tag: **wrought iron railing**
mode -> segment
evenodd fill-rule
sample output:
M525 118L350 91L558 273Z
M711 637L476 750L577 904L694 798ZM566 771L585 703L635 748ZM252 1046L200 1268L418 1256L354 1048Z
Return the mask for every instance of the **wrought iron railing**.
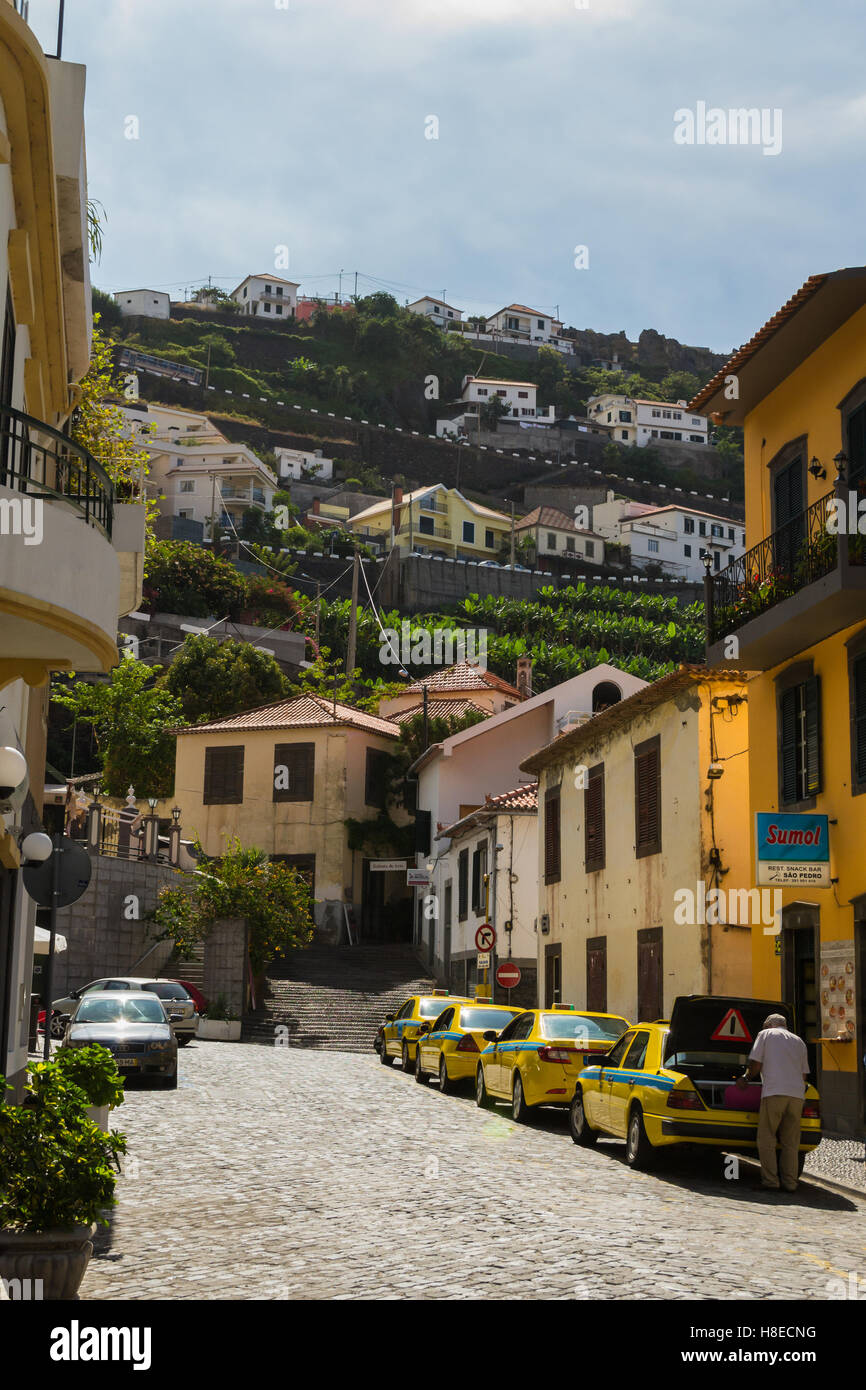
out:
M838 536L828 528L829 504L835 494L830 492L712 577L712 603L707 616L708 641L713 642L722 638L832 571L838 563ZM851 546L849 558L851 563L860 563L858 548Z
M26 414L4 405L0 405L0 484L26 495L59 499L75 506L88 524L96 526L111 539L116 488L107 473L89 452L55 429Z

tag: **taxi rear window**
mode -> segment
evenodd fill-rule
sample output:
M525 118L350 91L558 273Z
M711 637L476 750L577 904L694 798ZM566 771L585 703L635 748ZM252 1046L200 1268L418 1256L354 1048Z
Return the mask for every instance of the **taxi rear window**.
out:
M469 1030L492 1030L500 1031L521 1011L470 1006L462 1009L460 1019L461 1028Z
M627 1020L621 1018L589 1015L578 1015L565 1012L543 1013L541 1017L541 1030L543 1038L552 1040L571 1039L588 1043L616 1041L628 1028Z
M421 999L419 1008L420 1016L425 1019L432 1019L438 1017L449 1005L449 1000L447 996L435 996Z

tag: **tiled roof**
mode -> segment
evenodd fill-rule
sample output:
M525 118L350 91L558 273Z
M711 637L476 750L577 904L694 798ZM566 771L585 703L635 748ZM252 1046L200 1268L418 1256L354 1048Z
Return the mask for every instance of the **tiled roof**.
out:
M185 727L175 730L178 735L209 733L245 732L270 729L277 730L319 726L350 727L395 738L399 737L399 729L394 721L378 717L317 695L305 695L291 699L285 699L204 724Z
M478 818L487 814L538 813L538 782L534 781L517 787L493 797L486 795L484 803L466 814L449 826L440 828L436 838L452 838L469 827L476 825Z
M538 525L571 531L576 529L572 518L555 507L544 505L535 508L516 522L515 529L519 530L531 526Z
M462 699L428 700L427 714L430 719L460 717L471 712L477 712L483 714L485 718L489 717L490 711L469 698ZM392 712L390 718L399 725L408 722L423 711L423 702L419 702L404 709Z
M429 692L437 690L448 691L466 691L490 689L500 691L521 699L521 694L516 688L489 671L467 661L461 661L452 666L422 678L406 687L406 693L421 693L426 686Z

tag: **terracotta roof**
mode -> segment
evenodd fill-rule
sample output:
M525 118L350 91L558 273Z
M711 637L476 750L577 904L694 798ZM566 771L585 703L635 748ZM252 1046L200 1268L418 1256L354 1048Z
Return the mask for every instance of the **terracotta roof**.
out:
M517 521L515 525L516 531L530 526L538 525L572 531L576 530L573 518L553 506L542 505L535 508Z
M467 387L472 384L493 385L499 385L519 387L528 387L537 391L537 383L526 381L510 380L512 379L488 378L471 376L465 387Z
M695 515L742 528L743 524L731 517L709 512L698 506L691 506L683 502L656 507L644 508L640 515L622 518L623 523L630 521L638 521L655 514L676 511L694 513Z
M406 687L406 693L421 693L426 686L428 692L437 690L450 691L496 690L513 696L518 699L522 699L521 693L513 686L486 669L467 661L461 661L452 666L422 678Z
M419 303L428 302L442 306L442 307L451 309L459 313L463 312L447 302L430 295L424 295L408 306L410 308Z
M537 774L545 767L577 753L581 748L591 745L599 736L610 733L647 711L663 703L677 693L698 684L710 683L714 681L747 682L753 673L739 669L713 668L695 665L681 665L678 669L639 690L630 696L600 712L584 723L562 734L532 754L520 764L520 770Z
M534 781L517 787L493 797L487 794L484 803L449 826L441 828L436 838L451 838L458 832L477 823L478 819L489 815L519 813L536 814L538 809L538 782Z
M428 700L427 714L430 719L460 717L470 712L478 712L488 719L490 711L469 698L462 699ZM401 710L392 712L390 717L396 724L403 724L423 712L423 701Z
M394 738L399 738L399 729L394 721L378 717L359 710L317 695L304 695L291 699L285 699L204 724L184 727L172 730L179 735L226 732L243 732L272 729L277 730L320 726L350 727Z
M688 409L698 411L703 404L708 401L724 383L727 376L733 375L763 347L771 337L809 301L830 278L828 273L811 276L789 300L757 331L749 341L734 352L727 362L698 393L689 404Z

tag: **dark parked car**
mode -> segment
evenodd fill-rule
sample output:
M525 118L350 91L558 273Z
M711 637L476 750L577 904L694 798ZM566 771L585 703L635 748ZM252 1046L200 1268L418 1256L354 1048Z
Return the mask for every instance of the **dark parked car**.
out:
M82 997L68 1022L61 1046L66 1049L99 1044L111 1050L120 1073L147 1077L173 1089L178 1085L178 1055L177 1042L162 1002L151 992L90 991Z

